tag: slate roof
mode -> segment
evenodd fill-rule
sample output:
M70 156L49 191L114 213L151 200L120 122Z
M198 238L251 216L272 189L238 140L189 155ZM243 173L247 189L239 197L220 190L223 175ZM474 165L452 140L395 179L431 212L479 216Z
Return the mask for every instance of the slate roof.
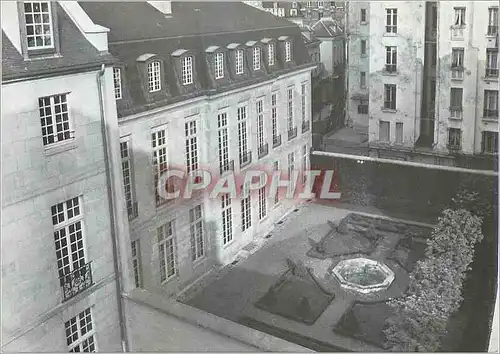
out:
M90 43L86 39L66 13L58 4L57 6L57 16L60 41L60 57L54 58L31 60L24 60L23 56L16 49L3 30L2 33L2 80L27 79L40 75L61 73L62 74L71 71L83 71L99 67L102 64L111 64L116 62L110 54L100 54L96 48Z
M335 37L343 34L343 30L341 26L331 19L327 19L323 18L324 19L321 19L312 26L312 29L317 37Z
M318 44L322 42L315 36L313 32L308 29L302 29L302 31L301 33L304 40L306 47L310 47L315 45L313 44Z
M172 15L166 16L145 2L79 2L83 9L95 23L109 28L109 51L123 64L123 99L117 100L118 116L122 117L201 95L244 87L260 81L267 80L278 74L301 68L312 66L299 29L295 24L240 2L172 2ZM206 48L217 46L224 49L235 43L243 45L251 41L259 42L267 37L276 40L281 36L289 36L293 41L293 61L295 66L291 68L281 65L279 70L263 75L249 75L246 80L227 80L215 87L210 77L210 70L206 58ZM153 100L147 98L141 73L136 61L138 57L147 53L154 53L164 60L165 78L168 94ZM185 49L194 53L198 89L188 94L181 92L173 67L172 53L180 49ZM226 59L226 66L231 65Z

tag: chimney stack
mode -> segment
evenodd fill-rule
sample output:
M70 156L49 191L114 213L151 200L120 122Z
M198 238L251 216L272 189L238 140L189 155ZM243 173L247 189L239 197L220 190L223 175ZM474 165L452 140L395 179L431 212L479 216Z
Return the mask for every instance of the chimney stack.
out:
M167 15L167 16L172 14L171 7L171 1L147 1L150 5L154 7L165 15Z

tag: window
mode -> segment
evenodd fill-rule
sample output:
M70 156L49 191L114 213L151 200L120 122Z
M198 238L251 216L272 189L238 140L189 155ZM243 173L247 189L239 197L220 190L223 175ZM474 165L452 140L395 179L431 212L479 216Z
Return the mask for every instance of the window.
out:
M243 232L250 228L251 226L251 196L249 192L247 196L242 198L241 201L241 210L242 230Z
M288 109L288 113L287 120L288 130L290 131L294 128L293 115L293 88L289 88L287 91L287 95L288 101L287 105Z
M259 99L256 103L257 118L257 122L258 134L257 133L259 152L259 156L265 152L261 151L267 147L266 143L265 145L264 124L263 104L263 100Z
M368 101L362 99L358 105L358 114L368 114Z
M307 120L307 116L306 111L307 113L306 102L307 104L306 97L306 84L304 83L302 84L301 85L301 106L302 122L306 122Z
M154 129L151 134L152 150L153 150L152 163L154 174L154 181L156 205L158 206L162 204L166 201L159 196L157 185L158 185L159 177L166 171L168 166L167 143L167 130L166 126L162 126ZM169 188L167 182L165 186L167 190Z
M392 84L385 84L384 87L385 94L384 97L384 108L387 109L395 110L396 108L396 85Z
M496 49L487 49L486 74L485 72L485 77L498 77L498 50Z
M485 90L484 95L484 112L483 117L488 118L498 119L498 91L496 90Z
M451 149L461 149L461 138L462 134L461 129L455 128L449 128L448 134L448 147Z
M366 72L360 72L360 85L361 89L365 89L366 87Z
M463 89L461 88L451 88L450 91L450 114L451 118L461 119L462 117L462 109L463 93Z
M265 218L267 214L266 192L266 187L265 186L261 188L260 188L258 193L259 199L259 220L261 220Z
M193 84L193 60L192 56L188 56L181 59L182 70L182 81L183 85Z
M164 283L172 278L176 273L175 247L174 240L173 230L173 226L171 220L165 224L157 229L157 233L159 256L160 275L160 279L161 283Z
M141 272L140 255L140 240L136 240L131 242L132 264L133 268L134 280L136 288L140 288L142 285L142 276Z
M260 49L259 47L255 47L254 49L253 47L253 69L256 70L260 70L261 66L261 56Z
M361 23L365 23L366 21L366 9L361 9L361 14L360 18L361 16L360 21Z
M396 72L397 66L397 47L393 46L387 46L386 49L386 61L385 70L390 73L392 73Z
M189 210L190 230L190 237L191 249L192 261L196 261L201 258L205 255L204 236L202 213L202 208L201 204Z
M113 72L114 86L115 99L121 99L122 97L121 77L121 69L119 68L113 68Z
M275 45L274 43L270 43L269 45L268 43L268 65L270 66L274 65L275 61Z
M306 143L304 146L303 144L302 155L302 165L303 179L302 183L305 184L307 175L308 165L308 146Z
M278 147L281 143L281 138L279 135L278 131L277 104L277 93L272 93L271 98L271 111L272 125L273 147Z
M186 159L187 173L191 172L198 169L198 155L197 132L197 124L196 119L185 123L186 150Z
M403 123L401 122L396 122L396 133L395 142L399 144L402 144L403 142Z
M49 1L43 1L41 2L24 2L24 12L26 28L26 37L28 50L45 49L54 47L51 6Z
M312 6L312 1L307 1L307 2L306 6L309 8L313 7Z
M292 177L293 172L295 169L295 154L296 153L292 152L288 154L288 177L290 181L292 180L293 176ZM292 188L292 183L290 183L289 188Z
M488 24L487 35L492 36L496 36L498 33L498 7L492 7L488 9Z
M39 98L39 109L41 122L43 143L44 145L48 145L67 140L72 138L71 134L68 110L67 97L66 93L65 94L57 95Z
M391 8L393 9L386 9L386 32L389 33L397 33L397 9Z
M137 210L133 190L133 174L132 159L130 145L130 141L129 137L125 137L120 139L120 143L121 161L123 178L125 194L125 199L129 221L137 216Z
M498 132L484 131L482 133L482 152L484 153L488 153L497 154L498 152Z
M221 174L231 169L229 158L228 130L227 123L227 113L218 113L218 144L219 160L220 172Z
M224 77L224 53L216 53L215 56L215 79L220 79Z
M274 203L276 206L279 202L279 192L277 187L276 192L276 193L274 197ZM273 166L274 173L275 172L279 171L279 161L274 161Z
M148 82L149 92L155 92L160 90L161 88L160 71L160 62L158 61L155 61L148 63Z
M236 74L243 74L244 70L243 62L244 60L244 54L243 50L237 50L235 54L236 56Z
M366 40L361 40L361 55L366 55Z
M452 63L451 65L452 69L458 69L463 70L464 66L464 48L452 48Z
M454 25L460 27L466 26L465 25L465 13L466 9L463 7L455 7L454 10L455 15L454 18Z
M247 111L245 106L237 108L238 128L238 137L239 147L240 163L240 167L245 165L251 162L250 159L250 155L248 147L248 142L247 119Z
M292 57L291 52L291 43L290 41L286 41L285 44L285 60L286 62L290 62Z
M390 122L386 121L380 121L379 124L379 140L383 142L389 142L390 140Z
M222 218L223 245L225 245L231 242L233 238L232 217L231 199L228 193L223 195L221 200Z
M76 316L65 322L65 327L67 343L70 352L97 352L95 336L95 329L93 325L91 308L87 308Z

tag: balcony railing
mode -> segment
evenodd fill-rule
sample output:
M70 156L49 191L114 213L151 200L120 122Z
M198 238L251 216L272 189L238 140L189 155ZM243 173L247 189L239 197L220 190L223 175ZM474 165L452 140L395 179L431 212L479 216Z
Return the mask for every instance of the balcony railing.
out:
M304 133L308 131L309 131L310 127L310 121L308 120L306 121L302 121L302 133Z
M462 148L460 144L447 144L447 147L450 152L456 152L461 151Z
M458 27L452 27L451 30L451 38L452 40L457 39L459 40L464 38L464 27L460 27L462 26Z
M496 25L488 25L487 34L489 36L494 36L498 34L498 26Z
M129 221L136 219L138 216L138 204L137 202L133 202L127 206L128 217Z
M226 172L229 171L234 171L234 160L231 160L226 163L221 163L220 166L220 173L221 175Z
M460 80L464 78L464 68L459 66L452 66L451 72L452 78L453 79L458 79Z
M494 77L498 77L499 75L499 69L497 68L486 68L485 75L487 77L493 78Z
M241 168L251 163L252 157L251 151L248 151L241 154L240 155L240 168Z
M490 109L484 109L483 112L483 118L491 119L495 119L498 120L498 109L494 110Z
M288 130L288 140L290 140L296 137L297 135L297 127L295 127L293 128Z
M452 107L450 107L450 118L453 119L460 119L460 121L463 117L463 111L462 107L454 106Z
M279 147L280 146L282 142L281 135L276 135L278 136L273 136L273 148Z
M258 157L259 159L267 155L269 151L269 148L267 143L264 144L258 147Z
M91 261L68 274L64 275L60 278L60 284L62 291L63 301L66 301L71 298L75 296L88 288L93 285L92 273L91 268Z
M386 64L385 67L385 71L388 73L396 73L397 67L397 65L395 64Z

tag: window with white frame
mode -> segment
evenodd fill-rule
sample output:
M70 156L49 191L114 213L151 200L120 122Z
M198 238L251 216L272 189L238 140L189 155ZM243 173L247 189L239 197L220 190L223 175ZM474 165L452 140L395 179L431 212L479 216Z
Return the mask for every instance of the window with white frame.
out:
M306 182L308 167L308 146L309 145L305 144L302 149L302 172L303 176L302 179L302 183L305 184Z
M488 131L483 131L482 134L482 151L483 153L496 154L498 153L498 132Z
M125 199L129 220L137 216L137 211L135 206L135 202L133 186L133 165L131 153L130 139L131 138L127 136L120 139L120 146L121 160L123 180L124 184L125 195Z
M386 61L385 70L390 73L392 73L396 72L397 66L397 47L393 46L386 46Z
M253 50L253 69L256 70L260 70L261 66L261 54L260 47L254 47Z
M498 106L499 94L498 90L485 90L484 93L484 110L483 117L488 118L498 119Z
M485 76L488 77L498 77L499 75L498 62L498 49L487 49L486 52L486 59L487 57L486 64L486 69Z
M215 77L216 79L220 79L224 77L224 53L216 53L215 58Z
M197 129L197 120L192 120L185 123L186 151L186 162L187 172L189 173L198 169L198 152Z
M452 149L461 149L462 132L461 129L455 128L449 128L448 133L448 147Z
M278 136L277 107L277 93L272 93L271 96L271 109L272 127L273 145L276 145L276 140Z
M233 240L232 214L231 199L229 194L224 194L221 198L222 222L223 244L225 245L229 243Z
M362 88L362 89L366 88L366 72L360 72L360 88Z
M197 206L189 210L190 231L190 235L191 251L192 261L196 261L204 257L205 253L204 236L203 217L202 206L198 204Z
M488 10L488 24L487 35L490 36L494 36L498 34L498 7L490 7Z
M260 99L256 102L257 118L257 123L258 133L257 135L258 139L258 143L259 149L263 148L265 144L264 125L263 101L263 99Z
M155 92L160 90L161 88L160 70L161 66L159 61L153 61L149 63L148 64L148 82L149 92Z
M54 39L51 6L50 1L38 1L36 2L24 2L24 11L26 30L26 38L28 50L46 49L54 47Z
M157 228L157 236L159 256L160 283L164 283L172 278L176 275L176 253L174 236L173 227L173 223L174 222L170 221L165 224Z
M368 100L360 100L359 105L358 103L357 110L358 114L368 114L369 108Z
M183 85L193 84L193 57L191 56L187 56L182 58L181 63L181 71L182 81Z
M301 85L301 106L302 122L306 122L307 120L307 105L306 107L307 102L306 89L306 85L307 84L303 83Z
M454 87L450 89L450 114L451 118L455 118L458 119L462 118L462 114L463 108L462 106L463 102L463 89Z
M39 110L41 122L43 144L48 145L68 140L72 138L72 134L69 117L67 98L67 93L58 95L43 97L39 98Z
M237 108L238 132L239 151L240 159L240 166L246 164L250 162L250 156L248 146L248 142L247 119L247 111L246 106L242 106Z
M389 33L397 33L397 9L393 8L389 8L391 9L386 9L386 32Z
M452 48L452 63L451 65L452 69L461 70L464 68L464 48Z
M360 18L361 16L360 21L362 23L366 23L366 17L367 19L366 13L366 9L362 8L364 9L361 9L361 14Z
M133 267L134 281L136 288L140 288L142 285L142 275L141 271L140 254L140 240L136 240L131 242L132 264Z
M402 144L403 142L403 123L401 122L396 122L396 131L395 142L398 144Z
M235 53L236 61L236 65L235 63L236 69L236 74L243 74L244 70L244 51L242 50L237 50Z
M274 203L276 206L279 202L279 191L277 187L276 192L276 193L274 197ZM279 171L279 162L277 159L273 164L273 169L275 173Z
M360 42L361 48L361 52L360 54L364 56L365 54L366 56L366 48L367 48L366 44L366 40L361 40Z
M265 218L267 214L266 192L266 187L265 186L261 188L260 188L258 192L259 202L259 220L261 220Z
M121 73L121 68L114 67L113 70L114 87L115 99L121 99L122 97L122 92Z
M167 137L167 127L168 126L164 125L153 129L151 133L152 155L152 162L154 177L154 184L156 203L157 207L167 201L161 198L157 187L160 176L167 170L168 166L168 160ZM166 183L165 187L167 190L170 189L168 183Z
M389 142L390 140L390 122L386 121L380 121L379 124L379 140L383 142Z
M219 165L221 174L231 169L229 158L229 149L228 136L227 115L226 111L218 114L218 143Z
M394 84L385 84L384 87L384 108L387 109L395 110L396 108L396 85Z
M249 193L242 193L241 204L241 212L242 232L243 232L250 228L251 226L251 194ZM248 189L245 185L244 189L248 190Z
M307 1L307 2L306 6L309 8L313 7L312 6L312 1Z
M274 65L275 61L275 44L273 43L269 43L268 46L268 65L270 66Z
M293 172L295 169L295 154L296 153L292 152L288 154L288 177L291 182L293 178ZM292 188L292 182L289 186L289 188Z
M65 322L65 329L68 348L70 352L97 352L97 345L95 337L95 329L93 324L91 307L90 307Z
M293 113L293 108L294 110L293 103L293 98L294 100L293 93L293 88L288 88L287 93L287 106L288 110L287 121L288 131L290 131L294 128Z
M461 27L465 26L466 22L465 20L466 12L466 8L464 7L455 7L454 10L454 26Z
M291 47L291 43L290 41L286 41L285 44L285 60L286 62L290 62L292 58Z

